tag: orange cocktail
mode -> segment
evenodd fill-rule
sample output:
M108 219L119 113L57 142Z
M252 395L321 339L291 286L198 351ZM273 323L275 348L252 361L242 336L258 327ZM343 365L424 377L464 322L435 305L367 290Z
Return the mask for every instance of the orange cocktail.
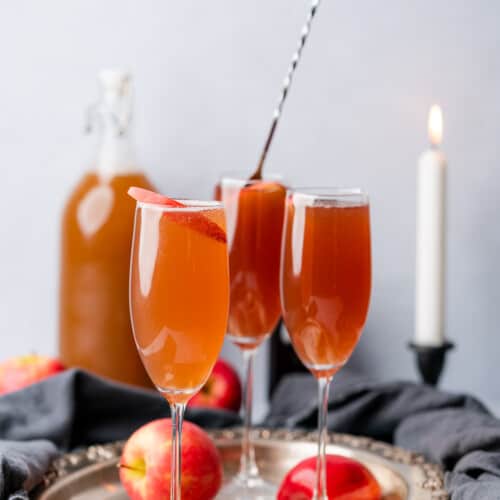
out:
M279 269L281 240L286 190L280 183L272 180L261 180L257 181L240 178L223 177L219 189L214 190L217 198L221 193L226 213L230 275L230 308L228 324L228 338L242 350L244 361L244 427L240 468L240 474L223 489L221 498L238 499L243 491L243 498L271 498L274 494L274 487L259 476L250 439L250 433L252 410L253 360L256 350L266 337L276 328L280 315L279 288Z
M227 322L229 292L228 287L228 261L225 237L225 223L223 209L218 204L207 202L190 202L184 208L168 207L142 203L138 204L131 265L130 290L131 316L137 348L148 373L155 385L171 401L185 401L205 383L221 350Z
M227 323L229 294L229 275L224 213L221 203L214 202L178 201L144 189L133 187L128 192L137 202L130 271L130 306L133 331L139 354L152 381L170 404L172 420L170 489L170 500L181 500L181 464L182 424L186 403L205 383L217 359L222 345Z
M336 200L331 201L325 200L317 205L309 205L307 196L303 197L302 203L296 200L301 195L295 195L296 202L287 204L287 221L284 234L284 248L282 269L283 305L284 318L296 352L304 365L316 374L332 373L347 361L358 341L367 316L371 285L370 237L369 206L365 203Z
M283 237L280 280L283 317L291 338L294 349L301 360L318 380L320 399L318 407L318 447L316 484L313 499L327 499L325 455L325 443L329 385L333 376L348 360L358 341L365 323L368 311L371 285L371 254L369 209L367 196L358 189L323 188L291 191L287 196Z
M269 181L253 181L224 178L222 182L222 197L225 206L228 226L228 239L230 266L230 309L228 325L229 338L241 348L255 348L273 331L280 317L279 286L279 264L286 189L279 182Z

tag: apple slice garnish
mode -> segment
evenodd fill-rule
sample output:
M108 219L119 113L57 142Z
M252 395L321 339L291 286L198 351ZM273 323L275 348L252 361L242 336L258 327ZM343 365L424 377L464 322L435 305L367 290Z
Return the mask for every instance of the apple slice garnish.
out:
M129 188L127 193L131 197L137 201L144 203L156 204L159 205L173 207L184 207L187 206L173 199L152 191L134 186Z
M208 218L200 212L194 212L173 211L164 213L173 221L188 226L192 229L218 241L226 243L226 233L220 226ZM127 194L139 202L146 203L174 208L188 208L188 206L178 201L155 192L143 188L135 187L130 187Z

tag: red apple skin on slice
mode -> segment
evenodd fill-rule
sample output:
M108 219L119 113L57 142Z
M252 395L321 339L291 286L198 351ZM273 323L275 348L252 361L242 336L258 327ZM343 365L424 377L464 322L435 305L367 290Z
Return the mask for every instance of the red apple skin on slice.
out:
M130 187L128 190L128 195L137 201L144 203L148 203L172 207L184 207L185 205L173 199L152 191L143 188L135 187Z
M160 419L149 423L137 430L129 439L125 445L120 462L120 479L129 496L133 500L164 500L169 498L171 466L171 435L172 423L171 419ZM222 483L222 466L219 454L212 440L201 428L190 422L185 421L183 426L182 443L182 476L181 491L183 500L210 500L215 497Z
M173 211L164 213L164 216L177 223L188 226L192 229L207 236L223 243L226 243L226 234L223 228L208 218L202 212L193 212ZM152 204L175 208L182 208L187 206L178 201L157 193L142 188L134 187L130 187L127 194L139 202Z
M226 233L220 226L201 213L193 212L189 213L181 212L170 212L165 214L169 219L179 224L185 225L198 232L223 243L226 243Z
M338 500L381 500L381 488L372 473L361 463L347 457L336 455L326 455L327 479L327 492L328 498ZM289 471L282 482L276 500L308 500L312 498L315 487L316 475L316 457L312 457L302 461Z

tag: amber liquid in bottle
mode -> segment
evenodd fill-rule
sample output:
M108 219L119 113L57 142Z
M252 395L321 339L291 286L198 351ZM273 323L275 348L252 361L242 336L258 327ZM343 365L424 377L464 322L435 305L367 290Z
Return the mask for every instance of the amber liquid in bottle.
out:
M125 194L131 185L152 188L145 176L133 165L134 161L126 131L118 133L116 129L125 94L121 86L124 75L110 72L100 76L104 95L94 119L101 125L101 139L94 171L87 173L74 190L66 205L62 220L61 250L59 342L61 360L69 367L78 367L111 379L135 385L151 387L151 383L140 360L134 343L129 314L128 283L135 202Z

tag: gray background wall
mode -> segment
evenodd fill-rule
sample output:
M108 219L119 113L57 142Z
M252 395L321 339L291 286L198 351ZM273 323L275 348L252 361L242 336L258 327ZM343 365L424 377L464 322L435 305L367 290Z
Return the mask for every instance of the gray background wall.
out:
M500 272L499 187L500 83L500 3L488 1L422 0L417 2L324 0L267 165L297 184L356 184L367 188L372 201L374 285L369 322L353 362L360 369L379 378L416 378L412 357L405 347L413 332L415 213L415 165L418 154L426 147L426 122L429 105L437 101L444 107L445 150L449 160L448 334L459 346L450 357L443 383L446 389L473 392L500 410L499 368ZM82 136L83 110L96 96L95 74L102 66L123 65L134 71L136 87L136 133L142 164L165 193L207 197L220 171L254 167L285 70L307 10L307 0L198 1L50 0L22 0L0 4L0 215L0 358L27 351L56 352L56 332L59 217L64 200L90 159L93 141ZM258 384L261 412L264 399L265 357L261 355Z

